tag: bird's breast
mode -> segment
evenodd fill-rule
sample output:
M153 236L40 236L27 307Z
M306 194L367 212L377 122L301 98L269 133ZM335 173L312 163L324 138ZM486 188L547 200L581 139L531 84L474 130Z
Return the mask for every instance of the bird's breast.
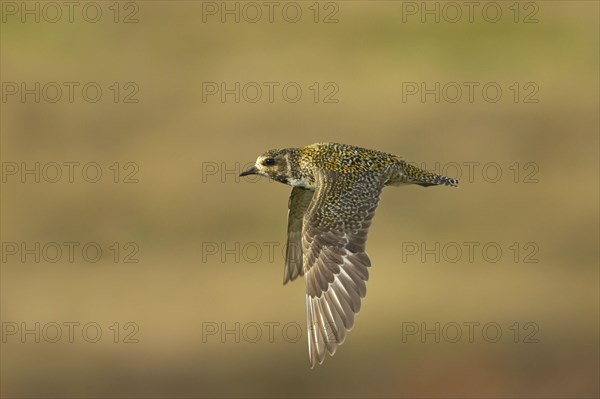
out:
M305 179L289 178L288 177L287 184L288 184L294 187L299 187L307 189L314 190L316 187Z

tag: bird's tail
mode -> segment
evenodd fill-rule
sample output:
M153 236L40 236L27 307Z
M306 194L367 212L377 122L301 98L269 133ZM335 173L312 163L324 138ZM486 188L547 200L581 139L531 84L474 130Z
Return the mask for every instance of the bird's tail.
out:
M425 187L436 185L444 185L456 187L458 186L458 180L456 179L430 172L409 164L404 161L400 161L398 171L392 177L389 184L395 185L408 184L416 184Z

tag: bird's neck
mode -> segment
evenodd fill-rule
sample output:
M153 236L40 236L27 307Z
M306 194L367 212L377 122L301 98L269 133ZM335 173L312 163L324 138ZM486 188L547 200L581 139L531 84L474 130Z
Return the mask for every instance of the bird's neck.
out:
M315 189L313 173L309 166L303 161L300 149L291 149L290 154L289 163L290 167L288 175L287 184L291 186L314 190Z

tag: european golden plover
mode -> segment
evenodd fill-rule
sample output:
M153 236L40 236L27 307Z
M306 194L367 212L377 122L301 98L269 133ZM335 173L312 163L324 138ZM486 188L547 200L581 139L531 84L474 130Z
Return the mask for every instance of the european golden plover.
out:
M442 185L457 186L458 180L425 171L409 164L394 155L344 144L328 143L317 143L305 147L269 150L258 157L254 166L240 175L261 175L293 187L288 206L288 230L284 276L284 284L301 275L305 275L309 357L311 369L317 363L322 364L326 351L332 355L343 342L347 332L354 326L354 316L361 308L361 299L365 297L370 261L365 251L367 236L383 187L389 185L416 184L422 186Z

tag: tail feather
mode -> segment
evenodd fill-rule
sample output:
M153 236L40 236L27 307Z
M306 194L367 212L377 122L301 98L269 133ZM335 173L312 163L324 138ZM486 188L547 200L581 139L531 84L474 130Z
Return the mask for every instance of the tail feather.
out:
M419 168L401 160L399 173L394 177L392 184L416 184L425 187L436 185L443 185L457 187L458 185L458 180L456 179L430 172Z

